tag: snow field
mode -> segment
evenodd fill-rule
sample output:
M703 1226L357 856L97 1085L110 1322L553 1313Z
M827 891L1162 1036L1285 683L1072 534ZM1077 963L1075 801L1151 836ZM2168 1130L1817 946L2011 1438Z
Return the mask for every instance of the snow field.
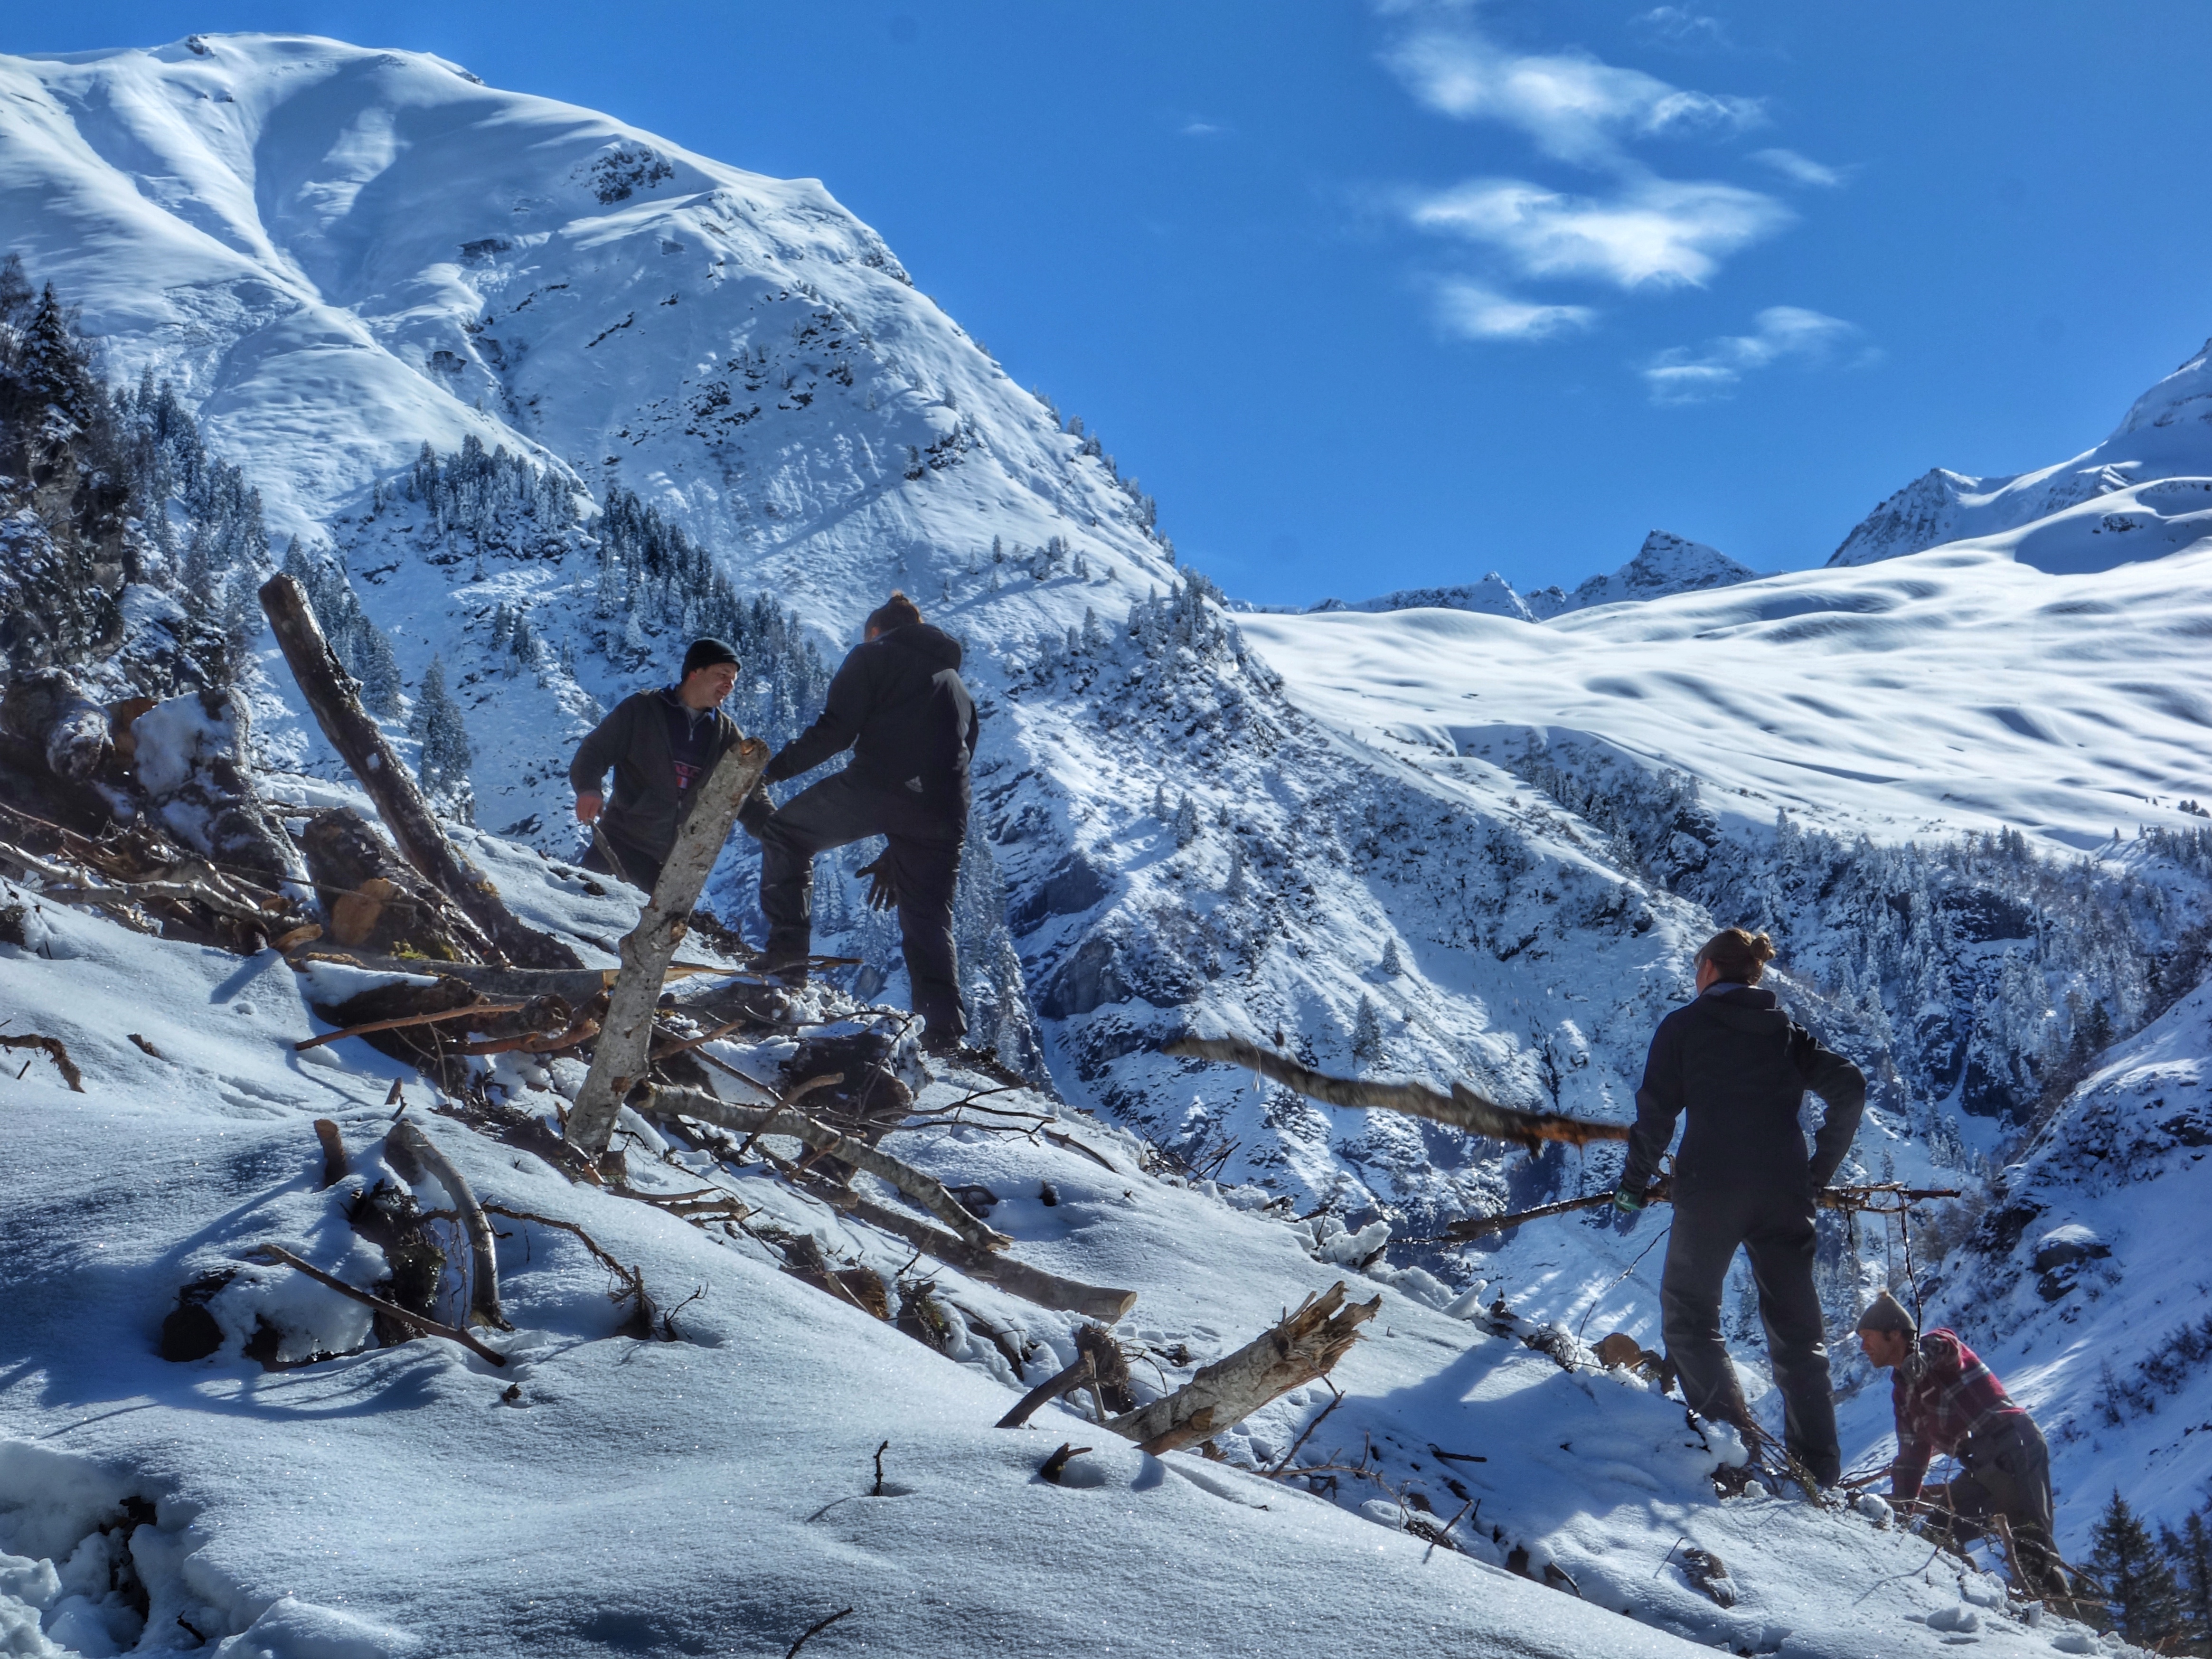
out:
M0 1289L14 1315L0 1368L0 1550L56 1564L58 1585L123 1495L155 1505L128 1547L157 1614L184 1612L229 1656L772 1651L840 1606L849 1650L1049 1652L1075 1640L1136 1652L1252 1653L1324 1631L1384 1632L1394 1652L1660 1654L1686 1638L1771 1653L1911 1652L1943 1639L1925 1619L1972 1607L1954 1578L1908 1571L1927 1551L1857 1516L1775 1498L1716 1502L1707 1477L1719 1457L1674 1403L1616 1374L1567 1371L1519 1340L1438 1310L1449 1291L1418 1271L1352 1282L1384 1310L1334 1378L1348 1396L1300 1459L1349 1464L1370 1441L1384 1486L1340 1474L1334 1501L1183 1453L1153 1460L1056 1406L1018 1433L990 1429L1017 1387L995 1340L1039 1344L1027 1376L1072 1357L1072 1321L923 1263L907 1267L954 1311L947 1358L780 1272L742 1231L717 1238L652 1207L574 1186L537 1159L434 1112L414 1081L410 1108L486 1199L576 1221L644 1277L684 1340L619 1337L606 1274L565 1234L501 1222L507 1369L431 1340L267 1372L238 1352L257 1318L280 1323L309 1349L357 1339L356 1305L242 1254L276 1241L361 1284L382 1268L343 1218L350 1193L378 1176L393 1064L352 1043L295 1054L314 1024L290 969L137 937L89 916L44 908L41 953L0 946L0 987L24 1025L64 1036L87 1076L82 1097L32 1074L14 1084L0 1138L17 1196L0 1216ZM1107 1158L967 1128L906 1132L890 1145L948 1182L981 1182L1002 1197L990 1218L1040 1267L1141 1291L1124 1326L1141 1396L1172 1385L1350 1270L1310 1255L1315 1230L1275 1219L1258 1191L1192 1188L1138 1173L1127 1136L1080 1118L1065 1127ZM759 1175L721 1172L629 1119L630 1167L647 1188L677 1193L718 1180L756 1208L746 1226L813 1231L830 1255L896 1273L913 1254ZM239 1270L213 1305L228 1340L211 1359L177 1365L155 1357L154 1334L180 1285L217 1265ZM1278 1403L1224 1443L1237 1465L1279 1457L1328 1396L1318 1387ZM1723 1558L1741 1594L1718 1608L1663 1563L1681 1534ZM70 1652L187 1644L115 1608L101 1647L87 1601ZM322 1193L313 1116L343 1125L356 1173ZM1468 1554L1361 1517L1407 1515L1420 1497ZM1997 1651L2047 1652L2045 1637L1988 1609L1981 1627ZM1503 1570L1513 1547L1574 1579L1580 1599ZM1034 1471L1060 1439L1093 1447L1058 1488ZM18 1607L47 1597L39 1567L8 1565ZM534 906L574 919L581 906L549 882ZM1888 1573L1856 1607L1827 1592L1842 1559L1854 1594ZM956 1077L930 1085L923 1109L960 1098ZM884 1496L873 1496L872 1451L886 1438Z

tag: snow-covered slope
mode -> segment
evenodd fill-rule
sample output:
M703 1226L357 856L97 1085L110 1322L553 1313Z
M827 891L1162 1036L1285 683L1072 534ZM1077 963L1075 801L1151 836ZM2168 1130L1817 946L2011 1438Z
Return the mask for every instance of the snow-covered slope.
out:
M1345 611L1378 613L1420 609L1446 609L1535 622L1598 605L1658 598L1672 593L1707 589L1755 579L1759 574L1711 547L1659 530L1650 531L1634 559L1613 573L1591 576L1571 592L1553 586L1522 595L1494 570L1474 584L1401 590L1355 603L1328 599L1306 608L1308 613Z
M1879 505L1844 540L1827 562L1832 566L1864 565L1959 540L2002 552L2051 574L2090 573L2166 555L2212 532L2212 342L2141 397L2112 433L2096 447L2058 465L2011 477L1972 477L1936 467Z
M2000 1656L2094 1650L2080 1627L2008 1612L1996 1580L1946 1566L1882 1512L1755 1492L1718 1501L1711 1473L1741 1453L1628 1371L1601 1371L1572 1336L1489 1313L1419 1273L1339 1266L1364 1245L1285 1215L1265 1194L1142 1174L1129 1138L1086 1120L1060 1123L1089 1152L969 1127L915 1129L888 1144L948 1180L986 1185L1023 1258L1140 1295L1116 1334L1139 1358L1132 1387L1149 1399L1340 1278L1382 1308L1328 1390L1299 1389L1221 1439L1222 1462L1182 1451L1155 1459L1057 1405L1018 1432L991 1426L1025 1388L1071 1358L1075 1322L936 1266L783 1185L757 1160L734 1170L630 1121L624 1138L637 1189L651 1198L720 1188L750 1209L742 1224L703 1224L565 1178L465 1104L433 1112L415 1075L353 1042L297 1054L310 987L270 952L250 959L141 938L0 884L27 944L0 945L0 983L20 1020L64 1040L85 1073L82 1095L43 1074L13 1084L0 1139L16 1196L0 1212L0 1632L33 1658L195 1650L240 1659L783 1652L807 1627L848 1609L820 1650L1057 1656L1075 1644L1142 1654L1364 1649L1431 1655L1662 1656L1722 1648L1824 1659L1936 1653L1966 1632ZM515 1215L501 1224L503 1369L429 1339L358 1352L369 1317L358 1305L246 1254L272 1242L364 1285L386 1267L345 1218L363 1187L407 1182L384 1154L391 1084L484 1201L577 1227L642 1276L678 1340L638 1340L575 1235ZM892 1283L898 1310L927 1299L944 1329L926 1344L781 1271L763 1239L797 1236ZM528 915L582 939L617 924L621 908L526 858L498 871ZM223 1268L234 1275L208 1305L223 1340L209 1358L170 1364L152 1351L180 1286ZM547 1114L581 1072L500 1066L496 1087L524 1114ZM354 1154L348 1178L324 1191L313 1118L336 1120ZM1726 1565L1725 1603L1687 1576L1686 1543ZM294 1363L265 1370L240 1349L265 1322ZM1036 1469L1062 1440L1088 1448L1056 1486ZM920 1097L926 1112L966 1092L947 1077ZM757 1069L775 1054L732 1047L728 1059ZM1000 1107L1048 1110L1041 1097L1001 1094Z

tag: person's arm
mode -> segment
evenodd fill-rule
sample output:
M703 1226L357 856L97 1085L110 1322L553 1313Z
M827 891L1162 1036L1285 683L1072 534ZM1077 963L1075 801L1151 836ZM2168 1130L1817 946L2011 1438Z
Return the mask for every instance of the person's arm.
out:
M1815 1188L1826 1186L1841 1165L1861 1122L1867 1089L1863 1073L1850 1060L1822 1046L1802 1027L1792 1027L1792 1056L1803 1083L1825 1103L1823 1122L1815 1134L1810 1171Z
M871 689L860 651L849 655L831 682L822 714L805 732L788 744L771 759L763 775L763 782L779 782L809 771L853 745L870 708Z
M568 773L578 802L580 820L589 823L598 817L596 807L587 817L583 811L586 799L602 803L605 775L629 745L633 715L628 698L618 703L580 743Z
M1637 1118L1629 1138L1629 1152L1624 1165L1619 1189L1639 1196L1650 1187L1669 1145L1684 1104L1675 1022L1671 1017L1662 1023L1650 1046L1643 1080L1636 1093Z

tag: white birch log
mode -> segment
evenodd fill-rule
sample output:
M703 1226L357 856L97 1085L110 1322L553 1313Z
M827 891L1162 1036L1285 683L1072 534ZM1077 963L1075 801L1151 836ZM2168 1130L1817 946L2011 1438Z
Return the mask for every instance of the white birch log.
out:
M565 1138L589 1158L598 1158L606 1149L620 1106L649 1070L653 1013L663 981L709 873L744 802L756 787L770 756L767 744L748 737L726 750L706 777L693 786L700 792L678 832L677 839L639 922L620 945L621 963L588 1073L568 1118Z

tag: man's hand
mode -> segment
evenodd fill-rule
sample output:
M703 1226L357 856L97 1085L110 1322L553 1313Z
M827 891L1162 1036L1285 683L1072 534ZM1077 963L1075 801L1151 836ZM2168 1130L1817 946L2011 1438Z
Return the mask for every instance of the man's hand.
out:
M580 823L587 825L593 823L599 817L603 805L603 797L596 792L584 792L577 794L574 810L576 819Z
M746 834L757 841L760 839L763 830L775 813L775 809L764 789L757 787L748 796L738 810L738 823Z
M1615 1231L1624 1236L1632 1231L1646 1206L1646 1200L1639 1194L1632 1194L1626 1188L1617 1188L1613 1196L1611 1222Z
M855 873L871 879L867 899L871 908L879 912L886 912L895 909L898 903L898 895L889 865L889 856L888 852Z

